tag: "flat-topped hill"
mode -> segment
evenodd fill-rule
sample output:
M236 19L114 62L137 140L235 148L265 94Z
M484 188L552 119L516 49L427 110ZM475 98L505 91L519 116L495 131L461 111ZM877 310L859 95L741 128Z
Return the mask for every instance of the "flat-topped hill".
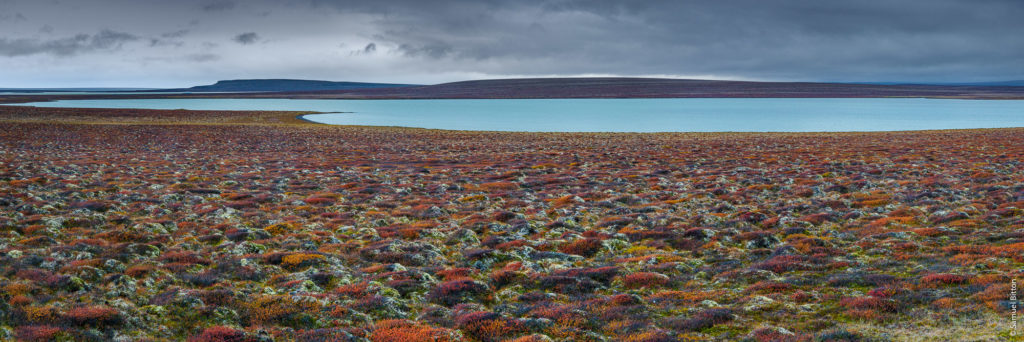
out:
M286 79L242 79L240 80L223 80L210 85L197 86L178 90L182 91L201 92L278 92L311 91L348 90L357 89L403 87L412 86L407 84L374 83L352 82L343 82L312 80Z

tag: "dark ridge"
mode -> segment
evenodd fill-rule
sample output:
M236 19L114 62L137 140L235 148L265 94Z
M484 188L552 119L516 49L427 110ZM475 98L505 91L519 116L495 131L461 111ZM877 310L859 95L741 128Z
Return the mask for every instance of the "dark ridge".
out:
M417 85L290 80L245 80L221 81L213 85L174 90L168 89L166 94L141 93L137 94L55 95L30 97L7 94L0 95L0 103L16 103L55 100L110 98L253 98L336 99L534 99L557 98L873 98L896 97L974 99L1024 99L1024 86L889 84L731 81L712 80L602 77L598 78L536 78L477 80L428 85Z
M314 94L293 94L305 97L343 98L403 98L408 99L457 98L649 98L754 97L803 98L824 97L944 97L967 98L1024 98L1024 87L963 85L893 85L869 84L793 82L766 82L641 78L525 78L519 79L475 80L431 85L394 88L358 89L321 92Z

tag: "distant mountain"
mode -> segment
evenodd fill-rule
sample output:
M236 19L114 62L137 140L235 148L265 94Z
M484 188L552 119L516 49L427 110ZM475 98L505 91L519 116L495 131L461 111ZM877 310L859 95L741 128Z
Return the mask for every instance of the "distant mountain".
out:
M403 87L414 86L407 84L372 83L350 82L341 82L314 80L282 79L244 79L240 80L225 80L219 81L212 85L197 86L183 89L169 89L165 91L210 92L295 92L318 91L347 90Z
M228 80L209 85L180 89L168 89L127 94L111 94L104 98L151 98L155 97L200 98L236 97L255 98L358 99L533 99L556 98L864 98L887 97L1000 99L1024 99L1024 81L1014 81L965 84L941 84L770 82L612 77L566 77L475 80L429 85L345 82L281 79ZM51 98L80 98L78 94L57 95Z
M968 98L1019 98L1024 96L1024 87L966 85L878 84L792 82L766 82L677 79L603 77L591 78L538 78L475 80L424 86L385 88L369 88L300 93L293 96L308 98L397 98L404 99L515 98L697 98L730 97L753 98L761 97L776 98L803 98L826 97L849 98L876 97L945 97Z

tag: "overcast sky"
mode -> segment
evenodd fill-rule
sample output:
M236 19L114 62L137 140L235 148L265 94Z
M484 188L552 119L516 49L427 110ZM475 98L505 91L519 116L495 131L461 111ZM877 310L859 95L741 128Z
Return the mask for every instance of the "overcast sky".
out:
M197 0L0 0L0 87L69 87L92 86L173 87L210 83L222 79L257 78L294 78L427 84L468 79L564 75L612 75L761 80L840 81L978 81L1024 79L1024 1L1012 0L796 0L620 1L530 0L518 1L474 0L459 1Z

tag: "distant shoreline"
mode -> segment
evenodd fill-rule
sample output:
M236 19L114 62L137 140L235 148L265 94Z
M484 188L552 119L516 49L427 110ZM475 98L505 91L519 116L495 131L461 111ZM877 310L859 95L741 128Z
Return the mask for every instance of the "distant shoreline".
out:
M14 103L63 99L125 99L148 98L276 98L299 99L561 99L584 98L891 98L1020 99L1024 99L1024 86L988 85L859 84L851 83L770 82L636 78L534 78L466 81L423 86L414 85L332 90L296 90L249 92L198 92L161 94L150 91L137 94L58 94L36 95L30 94L0 94L0 103Z

